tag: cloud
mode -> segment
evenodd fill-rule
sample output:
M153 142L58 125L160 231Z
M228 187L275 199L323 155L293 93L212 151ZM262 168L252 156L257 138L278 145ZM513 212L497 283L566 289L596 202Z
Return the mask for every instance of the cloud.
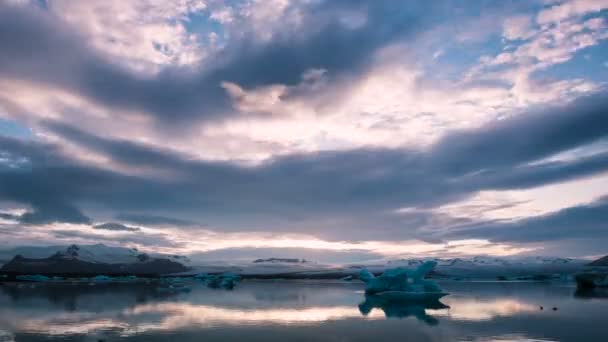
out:
M161 226L165 225L170 226L201 226L197 223L192 221L185 220L169 217L154 215L143 215L122 213L117 215L116 214L116 219L125 221L144 225L157 226L157 225Z
M449 171L462 172L478 171L488 168L510 167L516 163L524 163L543 158L564 150L591 143L606 136L607 131L604 127L608 124L608 117L603 114L607 111L608 101L602 98L605 94L600 93L594 96L586 96L565 106L548 106L530 113L487 125L481 129L459 132L448 135L432 148L430 155L434 164L439 165ZM504 141L511 141L507 145Z
M50 203L45 200L47 199L32 199L31 205L35 207L34 211L29 211L19 216L19 222L27 224L44 224L60 222L71 223L90 223L90 219L79 210L71 204L58 202Z
M541 24L545 24L562 21L571 17L583 15L589 13L598 12L608 7L608 1L604 0L567 0L562 3L552 6L539 12L537 16L537 22Z
M476 225L445 234L451 238L473 238L482 236L492 241L509 242L542 242L580 238L603 240L608 238L608 232L605 228L605 223L608 218L608 197L603 197L591 203L564 209L541 216L526 218L513 222Z
M604 114L608 107L605 94L599 94L582 98L566 106L555 106L472 130L454 132L424 151L401 149L362 149L291 155L270 159L258 165L248 166L235 163L194 160L159 149L126 141L109 140L87 134L66 126L49 123L48 127L68 139L121 164L168 171L162 174L133 174L117 169L104 169L88 166L63 155L60 148L38 143L3 137L3 149L8 153L27 159L32 166L28 169L3 169L0 179L2 195L6 198L36 207L40 197L49 201L56 199L85 208L87 202L118 212L135 212L143 225L146 216L176 216L185 221L205 222L211 229L234 231L289 231L312 232L330 238L343 238L345 230L353 238L437 238L424 230L437 219L426 214L394 215L393 210L405 207L432 207L468 197L479 191L491 189L524 189L595 175L608 171L608 158L603 152L572 160L542 161L556 154L592 143L608 136L608 125ZM450 226L471 223L454 220L449 225L445 220L441 223Z
M202 253L194 253L188 256L193 262L227 260L241 260L247 262L253 262L255 259L272 257L305 259L309 261L329 263L351 263L361 261L377 260L386 257L382 254L368 251L352 250L337 251L306 248L225 248Z
M506 19L503 24L503 36L507 39L511 40L524 39L530 38L535 33L532 29L531 24L532 24L532 20L529 16L525 15L518 16L512 17Z
M173 249L184 248L183 244L172 239L167 234L157 233L133 232L128 233L116 231L109 235L97 233L93 230L77 229L68 229L59 228L49 230L49 234L53 237L48 239L53 239L56 244L96 244L101 243L111 245L142 246L144 250L154 250L159 251L165 248Z
M123 231L134 232L142 230L140 229L142 228L129 226L120 223L112 222L105 222L107 223L98 224L93 226L94 229L102 230L119 231Z
M180 243L187 234L255 232L305 234L331 241L419 240L440 245L457 232L475 234L475 227L487 227L498 242L503 230L512 229L518 210L530 209L521 225L535 225L531 219L576 207L598 195L598 191L581 190L572 199L534 212L539 187L557 186L584 179L600 185L608 170L608 132L606 88L592 77L565 78L549 67L575 60L576 53L606 39L604 18L597 15L603 1L564 1L540 7L523 2L486 6L484 1L455 6L452 2L403 3L392 1L308 1L200 2L187 0L114 2L94 1L76 5L60 0L43 6L0 4L0 116L31 129L27 139L0 137L0 205L23 208L16 216L8 210L0 219L19 222L27 231L15 233L19 239L47 228L60 230L54 238L95 239L97 235L132 235L128 243L150 243L150 232L180 235L180 240L158 235L163 244ZM483 194L525 193L509 203ZM586 239L592 231L582 230L580 235L563 233L565 239ZM474 215L475 210L490 211L498 216ZM463 205L481 198L483 207ZM81 236L64 225L78 225ZM474 213L460 216L463 209Z
M108 107L150 115L166 124L198 119L203 120L220 119L226 116L238 114L232 106L231 100L222 86L222 82L231 82L247 88L276 84L295 85L308 70L319 68L326 69L333 78L363 68L377 50L389 43L417 32L421 24L412 10L388 1L376 1L358 5L365 7L368 13L368 20L364 26L357 28L346 27L333 15L352 6L344 3L330 2L314 5L302 12L306 25L317 28L295 36L280 36L260 46L244 37L218 53L215 64L195 67L167 67L156 75L142 76L110 61L101 54L88 46L84 37L64 23L56 20L42 10L3 4L0 13L0 43L3 53L0 59L0 74L7 77L43 83L79 94Z

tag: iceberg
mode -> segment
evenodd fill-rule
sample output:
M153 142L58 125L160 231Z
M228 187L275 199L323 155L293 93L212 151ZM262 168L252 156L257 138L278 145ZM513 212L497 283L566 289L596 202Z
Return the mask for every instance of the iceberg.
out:
M22 281L37 282L47 282L51 280L51 278L43 275L18 275L17 277L16 275L16 280Z
M194 279L198 280L202 280L202 281L206 280L209 276L209 274L202 272L204 273L199 273L193 276Z
M108 276L104 275L98 275L92 278L94 279L91 279L95 282L108 282L112 281L112 278Z
M412 300L436 300L446 295L435 281L425 280L424 276L434 269L437 264L435 261L427 261L420 265L417 269L413 270L401 267L389 269L385 270L381 275L377 277L366 269L361 270L358 278L366 284L365 294L370 295L381 294L389 299Z
M387 318L402 318L413 316L430 325L438 325L438 320L426 313L426 309L443 309L449 307L438 300L447 294L433 281L425 280L424 276L434 269L438 262L434 261L428 261L423 263L415 270L400 267L385 270L378 278L366 269L361 270L359 277L366 284L365 295L365 301L359 305L359 311L366 316L372 309L377 308L382 310Z
M237 274L230 272L226 272L218 275L207 275L203 278L207 283L208 288L221 288L230 290L234 288L237 282L241 280L241 276Z

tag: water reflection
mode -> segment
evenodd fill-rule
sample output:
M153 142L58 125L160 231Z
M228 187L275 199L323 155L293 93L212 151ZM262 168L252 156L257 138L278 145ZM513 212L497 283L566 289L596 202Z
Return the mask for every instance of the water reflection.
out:
M372 333L387 337L406 337L404 330L425 335L427 341L462 340L498 340L502 337L516 336L522 340L575 340L573 333L584 330L588 336L584 340L593 341L595 336L604 336L608 331L598 331L606 325L597 322L608 312L608 300L579 300L573 296L574 288L565 288L548 285L516 284L449 284L445 286L452 294L439 302L414 305L402 302L389 302L374 296L365 297L359 284L291 282L244 282L236 290L227 292L194 285L191 293L161 294L152 285L111 285L95 286L39 285L33 288L13 285L0 286L0 341L10 341L12 336L37 336L42 340L67 337L109 339L132 339L145 335L146 340L167 334L190 334L195 341L202 334L216 332L218 338L235 331L245 331L252 334L279 330L297 340L307 333L307 339L326 339L323 334L348 334L346 340L358 340ZM559 311L539 310L539 305L560 307ZM395 321L386 318L401 318Z
M575 297L585 299L608 299L608 288L604 287L596 287L598 288L593 288L577 289L574 294Z
M477 300L470 298L455 297L446 299L451 308L450 310L437 312L436 315L443 315L448 316L452 319L471 321L484 321L503 316L512 316L527 313L532 313L539 310L539 306L524 302L514 298L502 298L482 300Z
M367 295L364 302L360 303L358 307L361 313L365 316L369 315L373 309L378 309L382 310L387 318L406 318L411 316L429 325L436 325L440 322L436 318L426 313L426 309L433 309L437 310L442 309L447 309L450 307L437 300L412 303L414 302L403 300L388 300L386 297L374 295Z

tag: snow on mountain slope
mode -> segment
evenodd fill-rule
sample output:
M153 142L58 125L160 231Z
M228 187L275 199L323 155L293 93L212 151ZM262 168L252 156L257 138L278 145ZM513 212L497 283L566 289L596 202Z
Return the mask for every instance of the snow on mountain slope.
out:
M605 267L608 266L608 256L605 256L596 260L595 260L588 264L588 266L597 267L597 266L601 267Z
M538 276L571 275L581 270L588 261L576 259L540 257L501 258L495 257L478 256L469 258L423 258L375 261L365 263L336 265L324 264L308 261L304 263L286 259L275 258L256 260L252 262L219 262L207 261L197 263L189 273L195 274L201 272L233 272L247 277L272 278L293 278L336 279L351 275L356 277L361 269L365 268L372 272L377 274L391 268L402 267L414 269L426 261L433 260L439 263L431 277L491 280L495 280L502 277L513 279Z
M495 279L500 276L510 278L534 275L572 274L580 271L589 260L539 256L511 257L493 257L483 256L452 258L417 258L379 261L355 264L332 265L288 258L275 258L261 259L245 262L211 261L199 261L194 265L187 257L153 253L144 253L133 248L114 247L98 244L94 245L35 247L22 247L0 251L0 263L7 262L17 255L27 258L46 258L58 253L85 262L104 264L129 264L143 261L147 258L157 258L171 260L193 268L191 272L209 272L214 273L228 271L248 276L277 276L326 278L332 276L339 278L346 275L356 275L363 267L375 273L380 273L387 269L398 267L414 268L426 261L433 260L438 263L433 276L456 278L483 279Z
M387 261L385 267L415 267L423 262L427 260L433 260L438 263L436 270L437 274L452 277L479 278L495 278L501 276L510 277L514 277L534 275L571 274L581 270L588 261L580 259L538 256L527 257L508 257L502 258L498 257L477 256L469 258L423 259L407 259Z
M191 261L186 257L182 256L153 253L143 253L134 248L117 247L109 246L102 244L97 244L93 245L48 246L42 247L19 247L8 250L4 250L0 251L0 261L7 262L17 255L27 258L36 259L46 258L57 254L87 262L95 263L114 264L123 264L134 263L146 258L154 258L167 259L187 265Z

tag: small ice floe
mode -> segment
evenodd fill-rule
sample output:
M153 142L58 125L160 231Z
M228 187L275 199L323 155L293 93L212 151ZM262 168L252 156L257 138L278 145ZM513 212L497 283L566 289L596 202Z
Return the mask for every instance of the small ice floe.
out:
M98 283L102 283L111 282L113 279L111 277L104 275L98 275L92 278L93 283L94 282Z
M237 274L230 272L226 272L218 275L208 275L205 279L208 287L213 288L221 288L230 290L234 288L237 282L241 281L241 277Z
M209 276L209 274L205 273L199 273L193 276L194 279L203 281L207 279Z
M187 293L191 291L190 287L183 284L168 284L170 285L160 286L158 289L159 292L164 293Z
M16 275L16 280L20 281L39 282L47 282L51 281L51 278L43 275L18 275L17 277Z

